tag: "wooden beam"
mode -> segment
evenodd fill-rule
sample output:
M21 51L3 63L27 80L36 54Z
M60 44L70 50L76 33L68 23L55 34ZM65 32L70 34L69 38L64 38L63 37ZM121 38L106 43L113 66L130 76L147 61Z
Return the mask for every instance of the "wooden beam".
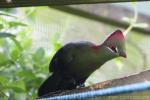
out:
M148 0L0 0L0 8L9 7L20 7L35 6L47 6L60 5L64 5L79 4L85 4L100 3L109 3L124 2L129 2L133 1L131 2L136 1L136 2L145 1L150 1Z
M105 23L110 25L119 27L120 28L124 28L126 29L129 25L129 23L125 22L122 21L122 18L125 17L133 18L134 14L133 16L134 12L133 11L120 7L116 7L112 5L108 4L92 4L90 5L79 5L63 6L52 6L51 8L55 9L69 13L82 17L86 18L100 22ZM139 13L138 16L137 23L147 23L149 26L146 28L135 27L134 26L133 31L135 31L139 33L146 34L150 35L150 17L146 15L142 14Z
M103 82L92 85L84 88L80 88L72 90L60 91L59 91L52 93L46 95L42 97L40 97L41 99L46 97L50 97L59 96L71 94L77 93L90 91L95 90L107 88L126 85L137 83L145 82L149 82L150 80L150 70L146 70L148 71L143 71L143 72L128 76L118 79L110 80ZM139 92L131 93L133 94L129 93L128 95L136 95L140 96L144 94L148 96L149 96L150 92L150 90L146 91L141 92L143 93ZM123 96L122 93L121 95ZM126 93L125 95L127 96Z

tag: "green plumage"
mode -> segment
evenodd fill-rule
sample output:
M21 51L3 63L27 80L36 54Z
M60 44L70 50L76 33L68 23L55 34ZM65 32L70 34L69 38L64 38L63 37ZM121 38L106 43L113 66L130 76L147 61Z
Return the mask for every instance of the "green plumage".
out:
M120 56L126 57L125 50L125 42L124 37L121 31L118 30L113 33L100 45L96 45L92 43L88 42L76 43L70 43L61 48L55 55L52 60L49 68L53 73L53 75L48 78L41 86L39 89L38 95L41 96L46 94L52 92L56 91L61 90L73 89L82 84L84 84L84 83L89 76L97 69L107 61Z

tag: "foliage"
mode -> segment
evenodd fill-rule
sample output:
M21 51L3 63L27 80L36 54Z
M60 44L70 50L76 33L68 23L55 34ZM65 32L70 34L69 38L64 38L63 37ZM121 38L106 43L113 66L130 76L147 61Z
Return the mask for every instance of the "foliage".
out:
M23 100L34 99L37 97L37 90L41 83L41 80L47 75L43 74L48 72L48 71L47 68L48 70L49 61L52 55L47 56L49 55L45 52L44 48L39 48L36 50L31 50L33 49L32 44L32 31L30 27L24 22L18 18L4 13L3 16L0 16L0 99L3 98L19 100ZM52 53L54 54L54 52L61 46L58 42L57 44L55 37L51 40L53 40L54 48ZM2 11L1 14L3 13Z

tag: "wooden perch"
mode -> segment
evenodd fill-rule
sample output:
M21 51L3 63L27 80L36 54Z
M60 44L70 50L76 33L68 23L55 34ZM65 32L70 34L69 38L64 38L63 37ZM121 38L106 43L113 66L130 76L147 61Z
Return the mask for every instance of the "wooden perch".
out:
M150 81L150 76L149 78L150 74L150 70L149 70L136 74L128 76L118 79L110 80L95 84L87 87L75 89L73 90L57 91L58 92L51 93L40 98L51 97L56 96L60 96L70 94L84 92L95 90L101 89L103 88L107 88L119 86L127 85L135 83ZM150 95L150 92L148 92L149 93Z
M20 7L35 6L48 6L59 5L63 5L78 4L82 4L97 3L108 3L123 2L133 2L134 0L4 0L0 0L0 8L5 7ZM148 0L136 0L134 1L150 1Z

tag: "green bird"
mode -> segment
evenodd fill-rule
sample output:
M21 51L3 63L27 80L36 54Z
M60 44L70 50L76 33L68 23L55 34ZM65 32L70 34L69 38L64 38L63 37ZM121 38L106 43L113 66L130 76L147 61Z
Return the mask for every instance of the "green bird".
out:
M99 68L106 62L114 58L119 57L125 57L126 59L125 44L125 38L123 34L120 30L117 30L111 34L102 44L98 45L95 44L90 42L85 42L69 43L64 46L58 50L58 51L54 56L51 61L49 67L49 71L53 72L52 73L52 74L40 87L38 91L38 97L46 95L52 92L55 92L61 90L67 90L74 89L78 87L84 86L84 84L86 80L93 72Z

